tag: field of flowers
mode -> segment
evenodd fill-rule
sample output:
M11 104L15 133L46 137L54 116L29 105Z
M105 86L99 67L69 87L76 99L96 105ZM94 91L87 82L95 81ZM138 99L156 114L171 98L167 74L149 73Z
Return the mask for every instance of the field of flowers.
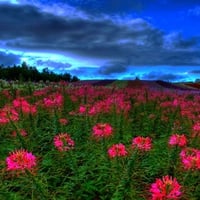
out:
M118 87L113 84L109 86L99 86L83 85L73 86L62 82L58 84L38 85L29 82L20 87L13 84L1 83L0 88L0 200L7 200L173 200L177 199L184 200L200 200L200 94L187 91L153 89L139 85L135 87L126 86Z

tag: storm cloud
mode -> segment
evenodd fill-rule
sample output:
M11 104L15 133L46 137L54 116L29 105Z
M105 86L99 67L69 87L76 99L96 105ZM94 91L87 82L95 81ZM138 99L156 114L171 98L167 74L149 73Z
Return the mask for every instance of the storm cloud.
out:
M49 67L51 70L62 73L69 69L71 66L71 64L67 63L63 63L50 60L44 60L46 61L41 60L37 60L36 62L37 66L42 67L42 66Z
M102 74L103 75L109 75L117 73L121 73L126 72L127 68L127 64L126 63L118 62L110 62L112 63L107 63L107 64L100 67L98 71L98 73Z
M185 80L187 77L187 75L182 75L171 73L166 73L155 71L153 71L142 75L141 79L142 77L142 79L153 80L157 80L172 81L172 82L177 80L180 81Z
M47 12L42 12L39 8L29 5L23 5L0 4L0 22L1 26L0 41L4 41L4 47L24 50L47 51L52 51L63 54L72 53L86 58L90 57L109 60L105 66L108 71L100 69L100 73L112 73L112 69L115 71L122 71L126 68L119 63L117 69L112 68L109 63L120 61L129 62L129 65L173 65L199 65L200 63L199 59L197 59L200 55L199 49L195 46L200 42L194 38L185 40L179 33L176 37L173 37L167 39L166 34L155 28L149 23L143 19L137 18L121 23L105 17L91 19L78 17L70 18L59 16L57 16Z

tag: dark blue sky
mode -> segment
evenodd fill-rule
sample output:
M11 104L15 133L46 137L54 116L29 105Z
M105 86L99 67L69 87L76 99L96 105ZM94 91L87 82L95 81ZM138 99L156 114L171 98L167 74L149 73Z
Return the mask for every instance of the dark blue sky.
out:
M77 76L81 79L133 79L137 77L150 80L160 79L168 81L193 81L197 78L200 78L200 0L89 0L0 0L0 23L1 27L0 36L0 64L8 65L19 64L25 60L30 66L37 66L40 71L46 67L55 72L59 73L63 73L67 72Z

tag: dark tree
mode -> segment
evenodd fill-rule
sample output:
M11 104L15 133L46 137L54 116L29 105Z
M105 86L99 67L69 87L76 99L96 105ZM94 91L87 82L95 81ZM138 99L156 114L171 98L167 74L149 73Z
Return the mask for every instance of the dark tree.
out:
M41 71L43 72L39 72L36 67L28 66L26 62L23 62L20 67L15 65L12 67L8 66L0 65L0 79L11 80L18 80L22 82L27 81L33 81L37 82L41 80L46 81L58 82L62 80L69 82L72 82L80 80L78 78L74 76L72 78L71 74L67 73L63 74L57 74L51 71L47 68L45 68Z

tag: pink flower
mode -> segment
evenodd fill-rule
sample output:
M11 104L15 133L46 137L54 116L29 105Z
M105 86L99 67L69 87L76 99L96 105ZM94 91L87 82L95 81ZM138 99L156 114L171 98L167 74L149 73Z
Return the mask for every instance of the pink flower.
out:
M5 108L0 109L0 124L6 124L10 122L11 121L18 121L19 119L19 115L16 110L12 107L8 106L3 107Z
M148 151L152 148L151 139L152 138L139 136L134 138L133 137L132 144L132 148L134 149L138 149L144 151Z
M96 138L105 138L111 136L113 132L113 129L110 124L106 123L100 123L96 124L95 126L93 126L92 130L93 128L93 136Z
M60 124L64 125L68 124L68 120L64 118L60 118L59 120Z
M88 114L90 115L94 115L98 113L98 111L97 106L92 106L89 111Z
M18 98L13 101L13 106L16 108L21 109L22 112L26 114L35 114L37 111L36 106L34 105L29 104L24 98Z
M72 140L69 134L65 133L61 133L57 135L54 138L54 145L57 149L59 151L67 151L73 148L75 144L74 140Z
M177 99L174 99L173 104L174 106L178 106L178 104L179 104Z
M35 114L37 111L37 109L35 105L31 105L29 104L27 105L22 107L22 112L25 114Z
M172 179L174 178L170 177L168 175L163 177L161 178L163 179L156 179L156 182L152 184L151 185L150 191L152 195L152 200L172 200L179 199L181 195L182 194L180 190L181 188L180 184L177 182L176 178Z
M120 143L119 144L115 144L108 149L108 154L110 158L118 157L122 157L127 155L128 153L126 150L125 145L124 145Z
M1 94L5 96L7 99L11 99L12 97L12 95L11 95L9 90L5 89L1 91Z
M27 132L23 129L22 129L19 131L21 136L27 136ZM12 134L12 136L16 137L17 136L17 132L15 131L13 131Z
M42 96L46 94L46 90L44 89L40 89L42 90L36 90L33 92L33 96Z
M192 148L186 148L181 151L180 156L182 163L184 166L184 168L189 170L189 169L193 170L197 169L200 170L200 150Z
M80 106L79 109L79 113L82 114L86 112L86 107L84 106Z
M44 103L44 106L47 108L58 108L62 106L63 104L63 100L64 100L62 95L57 93L56 93L54 94L53 94L49 96L48 97L43 99Z
M192 129L195 131L200 131L200 123L198 121L197 123L193 125Z
M32 170L36 165L36 157L31 153L30 153L23 149L22 149L11 153L10 154L6 159L7 169L9 171L13 171L18 170L24 172L24 170Z
M182 147L186 145L187 144L187 140L185 135L184 134L180 135L176 134L174 134L170 137L169 142L169 144L174 146L175 145Z
M200 136L200 122L198 122L194 124L192 128L192 137L196 137Z

